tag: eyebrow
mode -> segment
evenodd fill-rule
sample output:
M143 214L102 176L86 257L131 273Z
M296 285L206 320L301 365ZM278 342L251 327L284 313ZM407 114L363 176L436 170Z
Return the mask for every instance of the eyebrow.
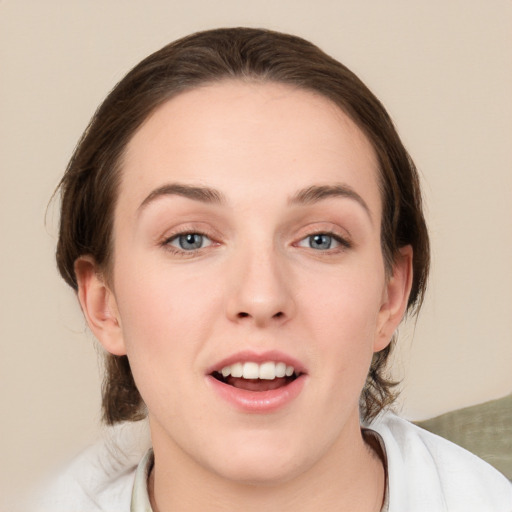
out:
M159 187L151 192L143 201L138 208L139 211L145 208L150 203L161 197L175 195L202 202L213 204L221 204L226 202L224 195L219 191L209 187L197 186L175 183L171 183Z
M224 204L227 202L225 197L222 193L214 188L176 183L171 183L159 187L151 192L143 201L138 208L139 211L143 209L150 203L161 197L176 195L209 204ZM371 220L373 221L370 209L364 199L349 186L344 184L336 184L332 185L313 185L297 191L288 201L289 205L313 204L332 197L342 197L352 199L361 205Z
M342 197L351 199L357 202L365 210L371 221L373 221L371 212L367 204L362 197L349 186L345 184L336 184L332 185L314 185L300 190L291 197L288 202L292 205L301 204L313 204L332 197Z

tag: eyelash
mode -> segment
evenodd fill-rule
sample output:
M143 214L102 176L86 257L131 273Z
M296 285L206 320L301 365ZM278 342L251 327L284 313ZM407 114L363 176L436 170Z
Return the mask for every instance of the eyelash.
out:
M162 241L161 246L173 254L183 257L192 257L196 255L201 251L213 245L219 245L213 237L203 231L195 230L189 230L185 229L182 231L176 232ZM328 231L318 231L306 235L293 245L297 247L302 247L313 250L318 254L329 254L342 252L352 248L352 243L335 233ZM210 242L209 246L188 250L174 246L170 243L186 235L195 235L207 238ZM316 236L325 236L330 238L340 245L334 248L329 247L323 250L309 246L308 248L299 244L308 240L311 245L311 239Z
M166 238L162 241L160 245L166 250L176 255L184 257L188 257L196 255L199 252L206 248L202 247L195 249L187 250L173 246L171 243L181 237L189 235L197 235L206 238L211 242L208 246L213 245L218 245L218 244L211 235L209 235L203 231L195 230L184 229L183 231L179 231Z
M320 253L324 253L341 252L348 249L352 249L352 243L335 233L327 231L320 231L311 233L300 239L298 243L294 244L300 247L300 243L309 239L316 236L324 236L329 237L340 245L340 247L332 248L328 248L324 250L315 249L312 247L308 247Z

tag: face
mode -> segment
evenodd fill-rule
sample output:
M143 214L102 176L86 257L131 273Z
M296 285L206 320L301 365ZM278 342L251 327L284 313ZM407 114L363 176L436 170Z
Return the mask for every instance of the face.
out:
M407 274L398 266L390 280L386 276L380 243L381 207L376 156L369 142L353 122L330 101L312 93L277 84L225 82L182 93L159 108L135 134L126 151L114 224L113 274L107 286L96 274L81 279L81 301L88 315L91 326L106 349L116 354L127 354L139 390L147 406L155 452L228 479L249 482L285 480L308 470L354 443L359 435L358 401L374 351L385 347L403 312L407 291Z

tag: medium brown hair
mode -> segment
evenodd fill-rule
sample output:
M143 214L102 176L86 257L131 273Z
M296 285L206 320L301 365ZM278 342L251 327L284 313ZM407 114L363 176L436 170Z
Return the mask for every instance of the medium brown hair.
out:
M429 240L423 214L419 179L414 165L400 139L387 112L379 101L354 73L309 42L298 37L266 30L246 28L230 28L200 32L171 43L143 60L116 85L94 115L76 148L60 184L61 200L60 232L56 256L60 274L72 288L78 289L73 263L81 256L90 255L108 278L111 262L113 217L126 145L140 126L156 108L181 92L206 84L228 79L276 82L308 90L328 98L347 114L367 136L378 156L383 206L381 232L381 245L386 268L389 273L400 248L409 244L413 247L413 281L407 312L417 311L423 299L429 268ZM145 414L145 406L135 384L127 357L107 354L102 399L104 421L110 424L120 421L141 419ZM375 354L361 397L361 413L368 421L394 400L393 383L386 377L386 363L395 340L387 348Z

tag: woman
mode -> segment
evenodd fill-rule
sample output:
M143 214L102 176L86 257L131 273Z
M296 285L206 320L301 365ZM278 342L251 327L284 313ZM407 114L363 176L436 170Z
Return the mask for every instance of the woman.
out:
M386 377L385 366L397 327L405 313L420 307L428 275L429 247L416 171L384 108L353 73L309 43L293 36L255 29L223 29L195 34L169 45L141 62L115 87L95 115L78 146L61 183L62 205L57 260L63 278L76 290L88 324L107 353L103 411L108 425L148 417L152 447L138 465L104 471L93 454L76 462L48 502L54 509L93 510L295 510L357 511L511 510L512 490L505 478L474 456L384 411L393 401L392 384Z

